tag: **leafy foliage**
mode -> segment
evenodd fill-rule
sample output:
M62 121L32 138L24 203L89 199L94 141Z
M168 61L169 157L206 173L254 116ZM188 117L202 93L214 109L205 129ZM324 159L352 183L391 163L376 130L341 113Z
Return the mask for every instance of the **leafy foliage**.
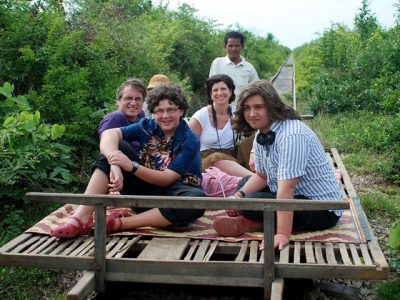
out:
M339 114L336 126L345 132L352 132L351 137L344 134L338 142L350 153L362 149L367 149L376 153L385 153L392 166L380 170L382 174L391 181L399 182L400 160L400 124L399 120L400 106L400 24L388 30L382 29L371 11L367 0L363 0L362 5L355 17L354 24L355 29L351 30L339 24L334 24L312 43L295 50L297 65L297 74L301 76L298 82L299 96L312 98L309 108L314 114ZM339 113L353 112L364 111L360 114L356 114L353 122L343 124Z
M84 1L68 1L69 9L65 10L59 2L45 1L27 3L23 1L13 1L0 3L0 66L0 82L10 82L14 84L17 94L27 94L34 110L40 111L42 121L50 123L63 123L67 131L63 137L64 143L72 148L75 164L83 167L74 171L83 174L98 153L96 127L104 113L115 109L115 91L119 84L129 77L141 78L145 81L155 74L160 73L166 74L175 82L184 87L189 96L195 95L191 101L189 114L204 105L204 83L207 77L212 60L218 56L225 55L223 49L223 32L215 28L214 21L200 20L195 14L197 10L184 3L175 11L169 11L165 6L154 6L151 0L109 0L103 1L88 0ZM243 29L248 39L245 55L258 69L261 77L266 77L277 69L285 60L289 52L288 48L282 46L270 35L265 39Z
M2 163L2 167L0 173L1 198L14 197L18 199L22 199L24 194L27 190L31 190L49 188L56 185L68 184L71 180L71 175L68 169L70 165L70 149L64 145L56 142L64 133L66 127L58 124L50 125L42 123L39 111L32 111L27 99L23 96L13 97L13 86L6 82L0 89L0 93L4 98L0 103L0 156Z

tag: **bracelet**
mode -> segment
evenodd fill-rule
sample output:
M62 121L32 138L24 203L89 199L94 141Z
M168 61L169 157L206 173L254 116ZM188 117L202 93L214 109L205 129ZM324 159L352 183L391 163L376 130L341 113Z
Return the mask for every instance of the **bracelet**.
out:
M243 198L247 197L246 196L245 192L243 190L239 190L238 193L240 193L242 197Z

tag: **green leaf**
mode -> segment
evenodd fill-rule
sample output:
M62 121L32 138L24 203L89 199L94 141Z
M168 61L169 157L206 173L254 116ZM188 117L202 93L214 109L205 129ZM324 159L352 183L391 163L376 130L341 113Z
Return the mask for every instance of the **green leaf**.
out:
M11 83L5 82L3 86L4 87L0 87L0 94L4 95L6 98L10 98L12 97L12 93L14 89L13 85L9 84Z
M393 225L389 234L389 244L391 248L400 250L400 219L393 224Z
M22 110L30 110L31 107L30 106L25 96L18 96L14 98L14 102L17 103L19 109Z
M3 125L6 126L10 125L15 123L16 120L14 116L10 116L4 121Z
M65 131L65 127L64 125L54 124L53 125L51 131L51 136L53 140L57 139L61 137Z

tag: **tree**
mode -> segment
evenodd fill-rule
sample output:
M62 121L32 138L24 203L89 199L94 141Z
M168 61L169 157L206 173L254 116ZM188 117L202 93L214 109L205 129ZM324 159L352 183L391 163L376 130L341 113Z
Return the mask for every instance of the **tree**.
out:
M359 10L358 14L356 14L354 22L355 24L356 31L359 33L361 41L363 41L369 38L375 30L379 27L376 19L375 14L372 13L369 6L369 0L362 0L362 6Z

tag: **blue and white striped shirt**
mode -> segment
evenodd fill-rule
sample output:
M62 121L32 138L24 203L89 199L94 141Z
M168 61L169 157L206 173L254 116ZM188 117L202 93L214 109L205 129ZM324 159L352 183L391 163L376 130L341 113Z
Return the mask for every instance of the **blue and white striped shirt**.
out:
M296 195L303 195L311 199L318 200L342 200L342 196L340 186L335 178L334 171L316 134L305 124L299 120L274 121L270 130L274 131L276 135L274 143L269 146L269 152L266 147L255 142L255 159L256 171L267 176L267 183L271 191L276 193L278 188L278 180L283 180L299 178L294 193ZM340 216L343 212L339 210L334 212Z

